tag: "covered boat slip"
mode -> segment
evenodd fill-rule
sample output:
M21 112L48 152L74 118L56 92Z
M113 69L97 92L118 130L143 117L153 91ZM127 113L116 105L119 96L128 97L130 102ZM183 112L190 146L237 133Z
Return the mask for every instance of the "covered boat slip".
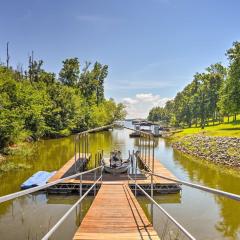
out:
M91 206L74 236L73 240L88 239L100 239L104 240L121 239L160 239L158 235L144 213L137 200L127 185L115 182L115 184L111 184L103 183Z

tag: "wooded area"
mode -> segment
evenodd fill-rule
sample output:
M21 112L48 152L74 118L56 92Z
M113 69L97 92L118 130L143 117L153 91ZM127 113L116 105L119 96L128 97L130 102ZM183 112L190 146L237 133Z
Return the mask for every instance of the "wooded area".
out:
M149 113L148 119L152 121L162 121L171 125L185 127L183 126L191 127L193 124L202 128L204 128L206 124L212 123L213 125L217 122L223 122L224 116L228 118L228 122L230 116L234 116L234 120L236 121L236 117L240 110L240 42L234 42L232 48L226 51L226 55L229 61L229 66L225 67L220 63L210 65L204 72L195 74L191 83L186 86L182 91L178 93L173 100L168 101L164 107L153 107Z
M124 105L120 103L118 104L112 99L107 100L104 96L104 82L108 73L108 66L95 61L93 65L89 62L85 62L81 70L78 58L70 58L63 61L63 65L58 76L54 73L45 71L43 67L43 61L34 59L33 53L29 58L27 70L23 70L21 66L16 69L10 66L9 44L7 42L7 52L6 63L0 63L0 148L7 146L26 139L35 140L44 137L53 137L69 135L73 132L77 132L99 126L109 124L116 120L123 119L126 114Z

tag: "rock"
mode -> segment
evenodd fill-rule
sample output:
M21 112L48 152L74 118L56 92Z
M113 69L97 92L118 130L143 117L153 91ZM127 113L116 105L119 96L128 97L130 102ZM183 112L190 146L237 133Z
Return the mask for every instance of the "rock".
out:
M240 167L240 150L239 146L240 142L240 138L232 137L215 137L200 135L184 136L181 140L172 144L173 148L177 149L185 153L187 153L213 162L230 166Z

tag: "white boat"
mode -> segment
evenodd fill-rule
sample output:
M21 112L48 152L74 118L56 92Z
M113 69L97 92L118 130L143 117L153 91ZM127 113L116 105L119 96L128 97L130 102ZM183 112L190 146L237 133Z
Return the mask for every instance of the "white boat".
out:
M118 174L127 172L127 171L130 166L130 155L128 159L124 160L121 159L121 153L116 151L110 154L110 158L109 159L105 158L102 161L103 167L104 165L104 170L109 173L114 174Z

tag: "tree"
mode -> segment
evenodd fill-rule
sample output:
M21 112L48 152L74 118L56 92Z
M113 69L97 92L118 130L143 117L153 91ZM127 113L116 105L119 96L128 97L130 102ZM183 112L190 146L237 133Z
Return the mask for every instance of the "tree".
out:
M98 104L104 100L104 81L108 74L108 66L106 65L101 65L100 63L96 62L94 65L92 72L93 72L93 78L97 81L96 84L96 98L97 104Z
M59 76L59 80L65 85L73 87L73 86L77 86L78 82L79 82L80 68L80 64L78 58L70 58L63 61L63 66L61 70L60 71Z
M108 72L108 67L107 65L103 65L97 62L96 61L91 71L89 68L91 64L90 62L86 62L82 73L80 77L79 86L82 95L87 99L88 99L88 102L94 101L97 105L103 101L104 99L104 81L107 76Z
M228 57L230 64L228 74L228 76L226 80L225 91L226 89L225 96L226 97L227 97L229 102L228 106L230 107L229 112L235 115L235 121L236 119L236 115L240 110L240 76L240 42L234 42L232 48L229 49L226 54ZM225 101L223 102L226 102L226 98Z
M148 116L148 120L150 121L157 122L162 121L166 121L166 112L164 108L162 107L155 107L151 109Z
M207 87L208 91L207 96L208 94L208 99L209 103L208 108L209 113L212 118L213 122L213 126L214 124L215 119L216 119L220 109L219 110L218 103L220 99L220 90L226 77L226 68L221 65L220 63L216 63L211 65L206 69L208 74L206 80Z
M86 64L81 75L80 74L79 63L77 58L66 59L63 63L63 67L60 72L59 77L60 81L56 81L55 74L44 70L42 60L33 60L33 54L29 59L29 65L24 76L22 67L15 69L0 64L0 149L23 140L31 136L34 140L46 136L50 137L63 136L90 128L103 125L110 124L114 121L122 119L126 116L125 106L122 103L116 104L112 98L108 100L104 98L104 82L108 72L108 66L96 62L91 70L90 63L86 62Z

